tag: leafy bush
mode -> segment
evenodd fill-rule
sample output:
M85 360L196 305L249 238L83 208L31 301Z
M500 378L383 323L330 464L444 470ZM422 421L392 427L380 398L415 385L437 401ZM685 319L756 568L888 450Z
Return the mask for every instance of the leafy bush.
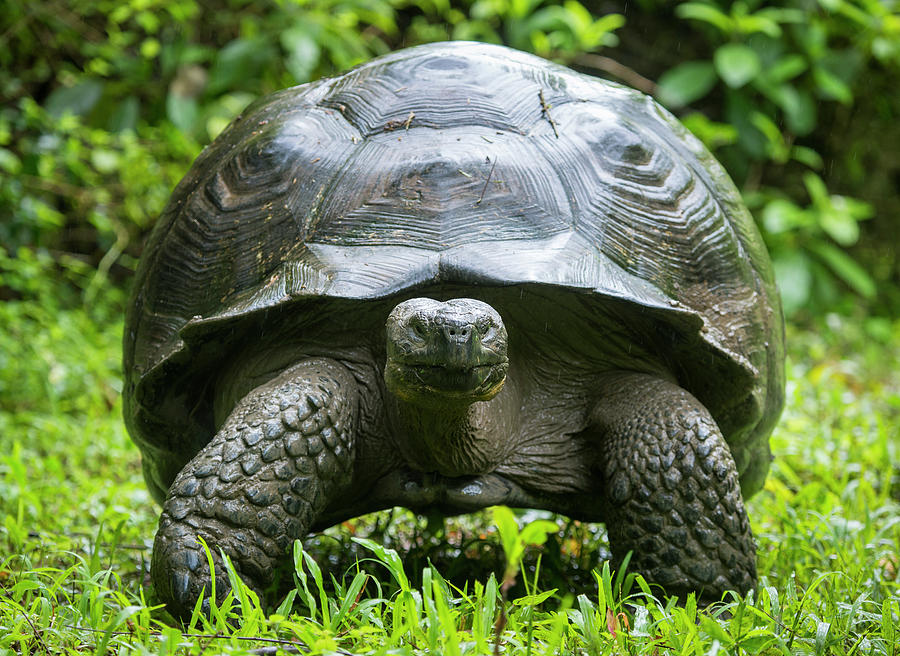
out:
M759 220L773 254L787 309L792 312L810 303L819 308L834 300L837 280L864 299L876 298L876 278L847 251L860 240L860 221L870 218L876 209L869 202L831 192L828 186L840 186L841 169L859 168L856 157L868 157L869 151L880 150L884 136L874 132L849 144L834 133L834 124L852 112L854 121L866 122L873 113L886 112L896 118L900 113L900 102L870 97L872 75L895 81L900 80L900 14L893 13L900 5L869 0L819 0L788 0L776 3L748 2L685 2L675 7L675 14L697 37L695 59L680 62L659 76L658 98L675 110L698 103L703 112L685 112L684 121L718 154L740 186Z

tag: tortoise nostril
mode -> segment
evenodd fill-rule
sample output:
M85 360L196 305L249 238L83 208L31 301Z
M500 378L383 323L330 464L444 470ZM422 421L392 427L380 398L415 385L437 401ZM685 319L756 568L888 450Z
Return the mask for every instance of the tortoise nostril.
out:
M446 339L453 342L467 342L471 337L473 328L471 325L455 323L448 325L445 324L443 332Z

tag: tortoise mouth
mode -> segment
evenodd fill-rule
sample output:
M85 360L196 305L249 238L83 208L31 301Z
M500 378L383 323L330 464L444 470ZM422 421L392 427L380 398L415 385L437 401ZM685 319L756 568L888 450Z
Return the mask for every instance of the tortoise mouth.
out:
M396 362L390 363L386 369L386 378L395 394L406 401L423 402L457 401L469 403L491 399L502 388L509 366L506 360L485 364L479 364L468 367L450 367L442 365Z
M491 381L499 377L504 377L508 364L504 362L476 365L469 367L449 367L440 365L418 364L401 364L412 378L420 382L423 387L448 394L458 393L463 394L480 394L485 386L491 387Z

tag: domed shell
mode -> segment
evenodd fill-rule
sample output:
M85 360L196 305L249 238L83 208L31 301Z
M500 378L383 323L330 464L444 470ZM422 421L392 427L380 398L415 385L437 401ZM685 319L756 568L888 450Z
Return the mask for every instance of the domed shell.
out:
M259 313L324 298L377 299L427 285L543 285L625 303L659 326L680 374L721 425L737 461L745 494L760 487L769 464L768 436L783 404L783 320L769 260L760 237L732 182L704 147L653 100L636 92L504 47L452 41L390 53L342 75L278 92L254 103L202 153L176 190L154 229L139 267L125 334L125 419L146 460L187 459L212 436L198 399L216 355L202 353L211 334L230 334Z

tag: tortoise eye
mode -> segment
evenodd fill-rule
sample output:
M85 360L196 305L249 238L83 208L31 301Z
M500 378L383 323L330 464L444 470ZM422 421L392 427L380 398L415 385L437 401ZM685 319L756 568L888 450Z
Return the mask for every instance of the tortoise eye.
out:
M427 336L427 332L424 320L418 317L413 317L410 322L414 334L419 337L423 339Z

